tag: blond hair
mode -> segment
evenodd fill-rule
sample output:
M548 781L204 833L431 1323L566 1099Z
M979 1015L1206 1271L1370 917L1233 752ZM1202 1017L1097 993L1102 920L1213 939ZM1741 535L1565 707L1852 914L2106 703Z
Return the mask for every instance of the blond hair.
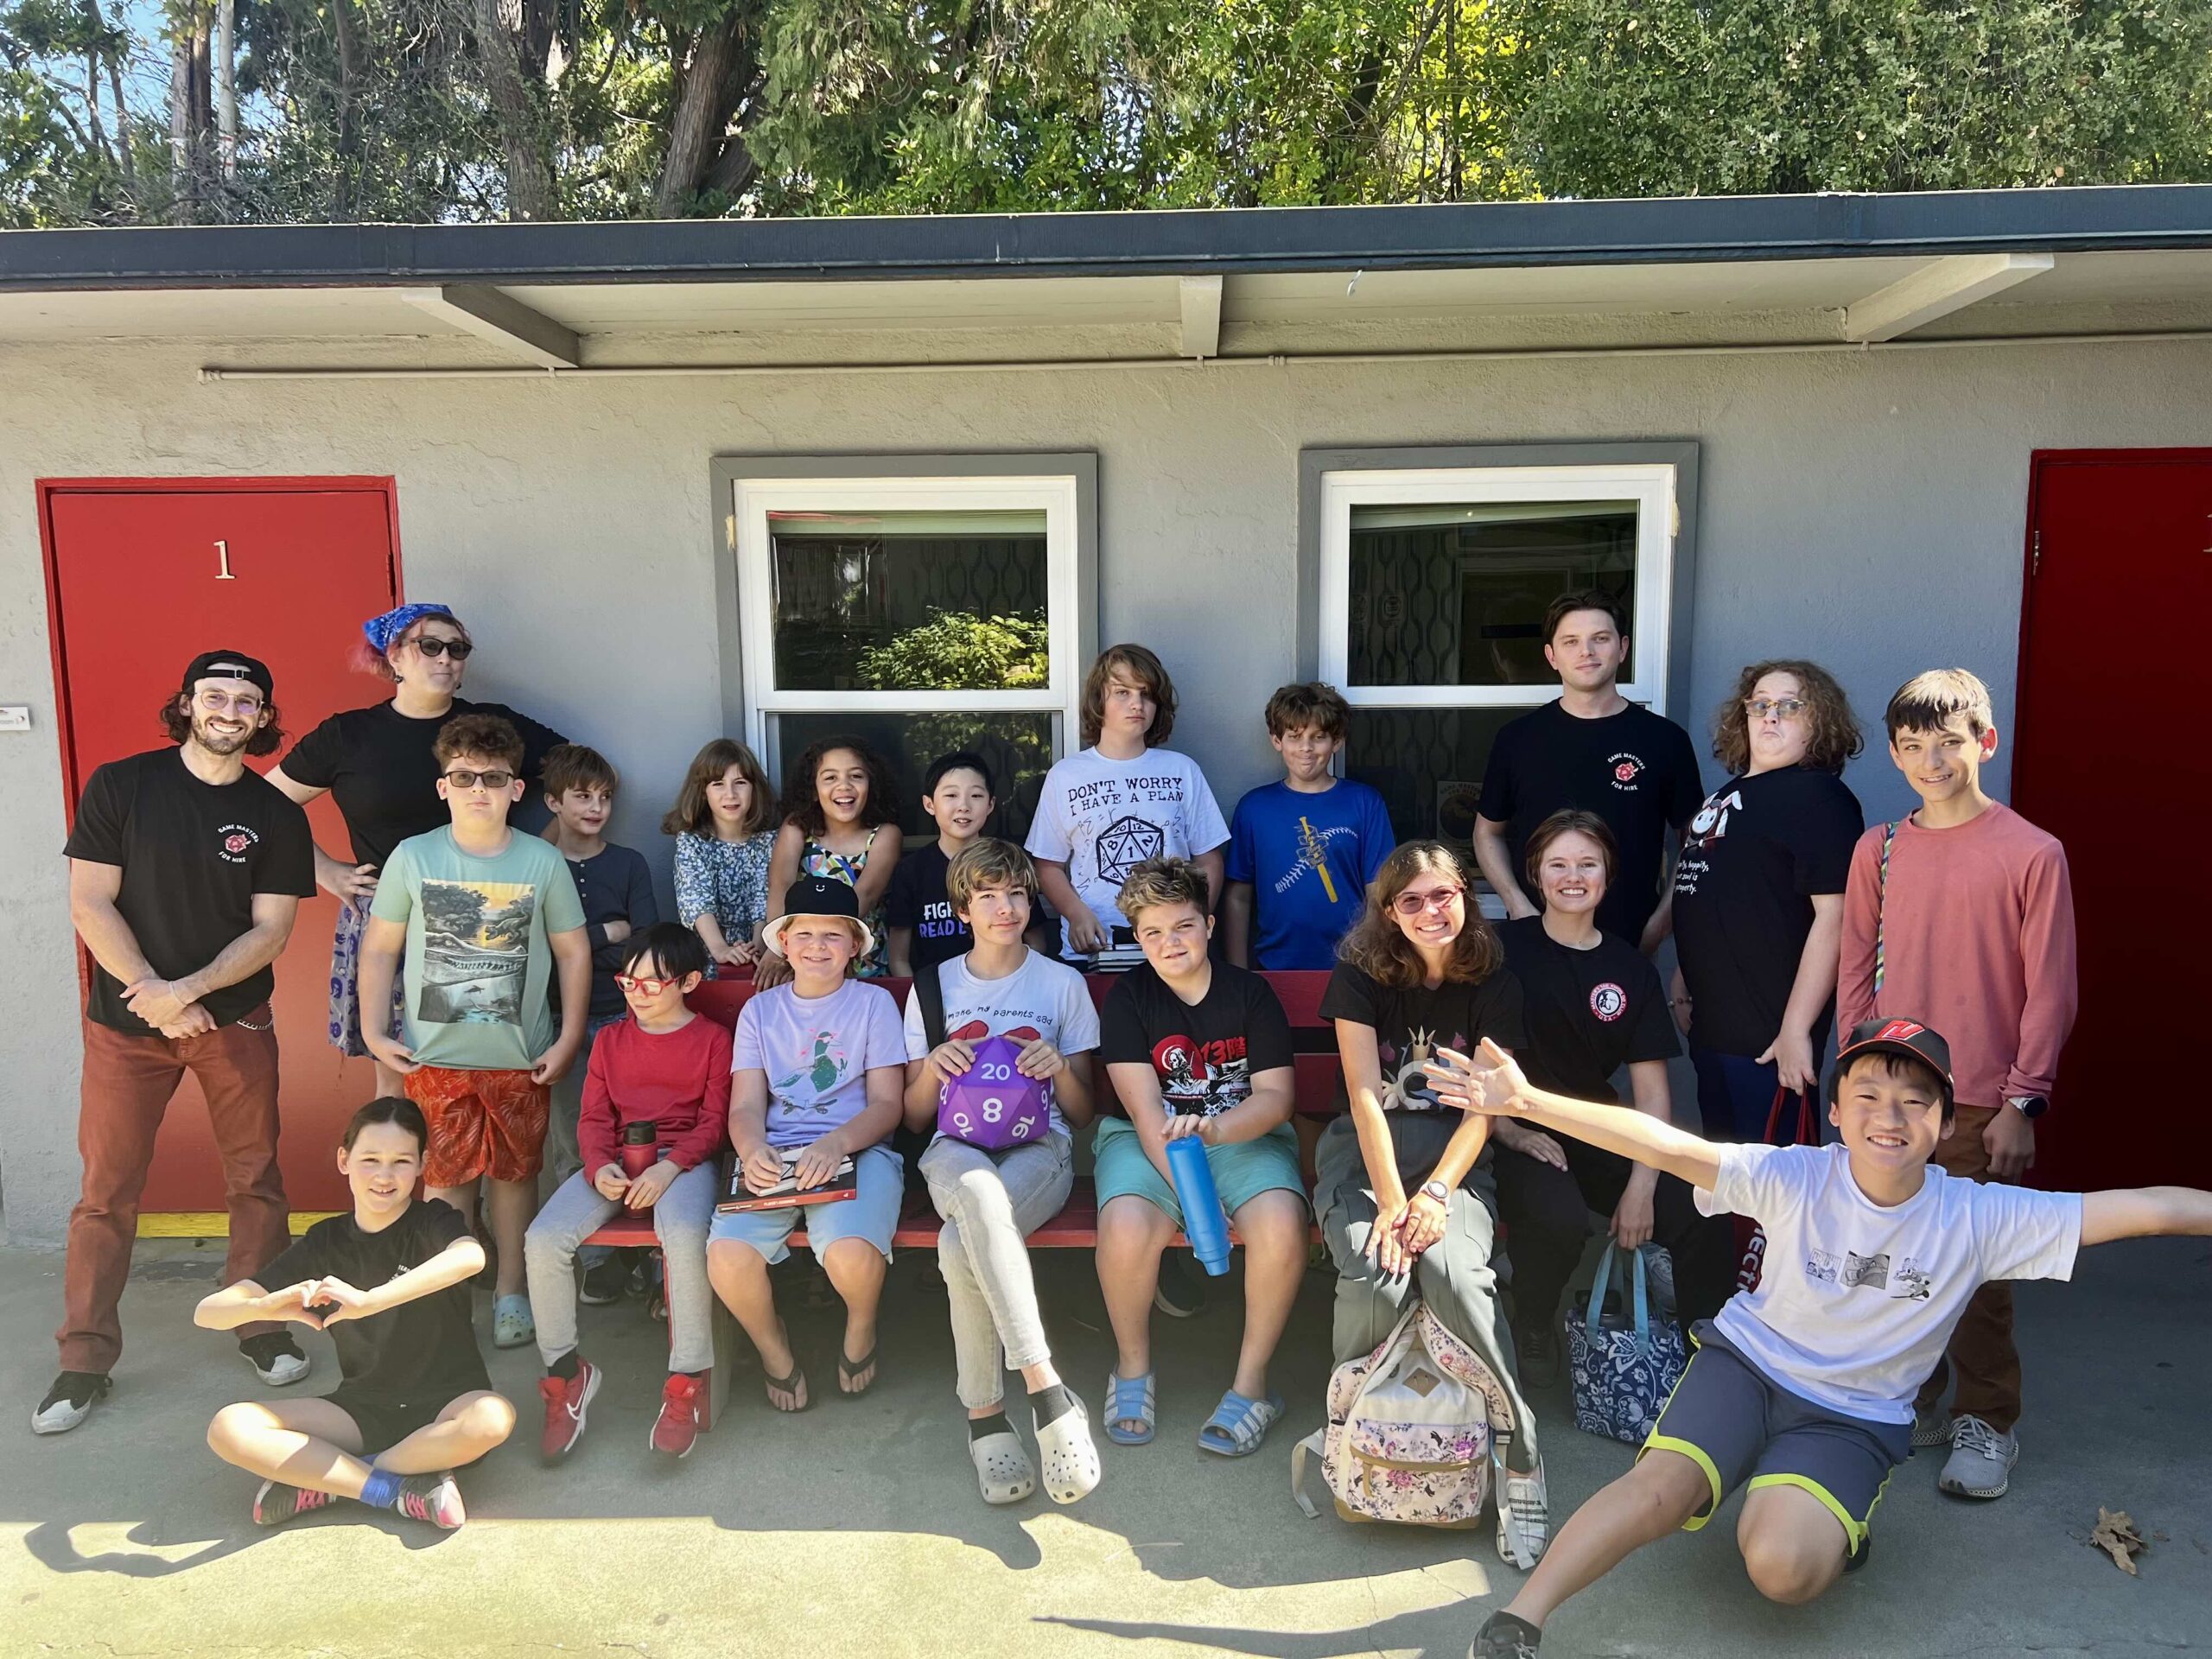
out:
M966 847L949 861L944 879L946 896L957 915L965 913L976 893L986 888L1021 888L1033 901L1039 890L1038 874L1033 861L1023 848L1001 839L984 837Z

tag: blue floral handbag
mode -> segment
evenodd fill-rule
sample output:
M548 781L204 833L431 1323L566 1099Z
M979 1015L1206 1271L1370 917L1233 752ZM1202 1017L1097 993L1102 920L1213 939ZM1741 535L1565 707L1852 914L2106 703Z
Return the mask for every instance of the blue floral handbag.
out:
M1565 1318L1565 1329L1578 1428L1631 1444L1639 1444L1648 1437L1688 1362L1681 1331L1672 1319L1651 1315L1643 1254L1611 1249L1600 1262L1586 1303L1574 1305ZM1625 1312L1606 1312L1608 1287L1617 1287L1630 1306ZM1611 1285L1615 1260L1624 1254L1630 1264L1617 1287Z

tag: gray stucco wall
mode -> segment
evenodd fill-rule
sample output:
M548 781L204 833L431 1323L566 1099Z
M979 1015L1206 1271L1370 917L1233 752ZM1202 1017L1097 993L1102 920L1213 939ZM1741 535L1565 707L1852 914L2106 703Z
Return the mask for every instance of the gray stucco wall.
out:
M1830 665L1870 716L1906 673L1940 663L1974 666L2011 705L2029 453L2034 448L2212 444L2212 352L2196 344L2011 346L1878 354L1389 364L1223 370L726 379L197 384L193 346L121 344L0 353L0 701L33 705L35 732L0 737L0 1195L12 1241L57 1238L77 1187L75 986L60 843L64 817L33 480L87 475L397 474L408 588L454 603L488 645L471 671L472 694L511 700L605 747L630 779L612 833L656 849L655 822L691 752L722 720L707 467L716 454L1090 449L1100 455L1100 639L1141 638L1166 658L1185 696L1176 743L1200 758L1225 804L1269 772L1259 703L1295 667L1297 457L1302 447L1688 436L1700 444L1701 505L1687 721L1697 731L1742 663L1761 654L1807 654ZM1849 775L1872 812L1894 813L1908 796L1877 747Z

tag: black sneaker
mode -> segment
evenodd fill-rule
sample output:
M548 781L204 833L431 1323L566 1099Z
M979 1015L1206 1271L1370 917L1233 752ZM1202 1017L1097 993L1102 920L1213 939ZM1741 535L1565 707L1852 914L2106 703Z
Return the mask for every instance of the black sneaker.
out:
M240 1339L238 1345L240 1354L251 1364L263 1383L278 1388L297 1382L308 1374L311 1361L288 1333L276 1331Z
M606 1306L619 1302L627 1294L631 1274L630 1266L620 1253L608 1255L588 1268L584 1274L580 1295L581 1302L591 1306Z
M1162 1313L1175 1319L1191 1319L1204 1310L1207 1301L1206 1287L1191 1268L1192 1256L1186 1249L1169 1249L1161 1255L1154 1305Z
M58 1434L76 1427L111 1389L111 1379L106 1374L66 1370L60 1373L48 1392L35 1411L32 1424L35 1433L44 1435Z
M1870 1531L1861 1541L1859 1548L1847 1557L1843 1571L1847 1576L1860 1570L1865 1565L1871 1554L1872 1543L1872 1535Z
M1540 1629L1503 1610L1492 1613L1479 1629L1470 1648L1470 1659L1535 1659L1541 1637Z
M1525 1389L1549 1389L1558 1382L1561 1367L1558 1336L1548 1326L1516 1327L1514 1333L1520 1380Z

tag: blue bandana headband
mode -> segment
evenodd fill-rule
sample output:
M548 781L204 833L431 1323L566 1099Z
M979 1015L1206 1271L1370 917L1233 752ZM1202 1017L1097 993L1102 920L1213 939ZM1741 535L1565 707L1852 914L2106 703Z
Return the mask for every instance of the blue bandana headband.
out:
M362 632L372 647L380 653L387 652L391 642L400 638L420 620L429 616L441 616L457 622L449 608L441 604L430 603L404 604L362 624Z

